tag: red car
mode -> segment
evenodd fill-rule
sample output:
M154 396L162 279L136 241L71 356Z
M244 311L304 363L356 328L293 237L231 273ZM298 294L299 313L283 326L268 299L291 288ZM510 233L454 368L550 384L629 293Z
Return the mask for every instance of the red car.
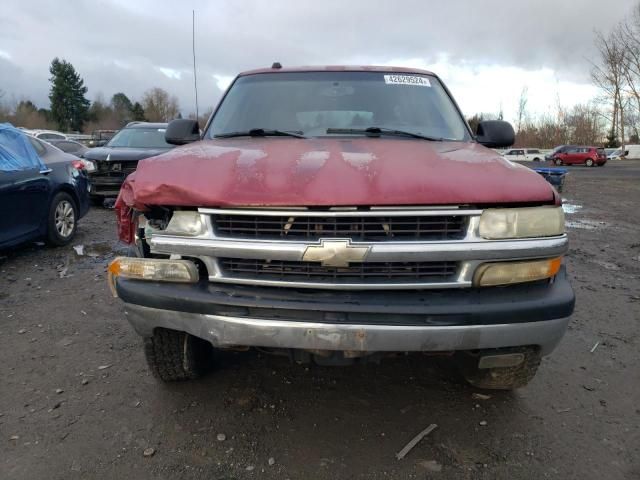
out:
M607 156L604 148L591 147L585 146L566 146L557 150L551 159L556 165L566 165L583 164L589 167L598 166L603 166L607 160Z

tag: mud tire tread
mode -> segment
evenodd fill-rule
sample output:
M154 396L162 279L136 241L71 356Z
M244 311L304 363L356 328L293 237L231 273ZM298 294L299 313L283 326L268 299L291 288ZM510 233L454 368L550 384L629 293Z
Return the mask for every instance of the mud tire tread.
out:
M212 348L208 342L187 333L160 328L155 330L154 335L145 339L144 349L146 360L151 371L155 377L165 382L171 382L198 379L210 369Z
M525 354L524 360L520 365L513 367L482 369L477 369L477 362L475 367L468 367L463 369L463 375L468 383L478 388L494 390L511 390L523 387L529 383L534 377L541 362L541 356L539 351L534 348L519 351Z

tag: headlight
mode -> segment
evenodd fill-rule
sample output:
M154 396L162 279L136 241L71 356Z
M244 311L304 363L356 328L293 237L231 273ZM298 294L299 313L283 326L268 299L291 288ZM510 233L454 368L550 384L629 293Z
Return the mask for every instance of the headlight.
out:
M175 211L172 216L165 230L158 233L172 235L197 236L204 233L205 225L199 212L195 211Z
M92 161L84 159L79 160L81 161L84 166L85 169L88 173L96 171L96 164Z
M117 296L115 288L115 278L120 277L150 281L159 281L185 283L196 283L199 277L197 267L193 262L185 260L176 260L118 257L109 264L108 271L108 282L114 296Z
M528 261L487 263L479 266L474 275L474 286L494 286L535 281L541 280L555 276L559 271L561 264L561 257L551 259Z
M483 212L480 219L479 230L480 236L487 239L501 239L556 236L564 233L564 214L561 207L530 207L526 208L488 209Z

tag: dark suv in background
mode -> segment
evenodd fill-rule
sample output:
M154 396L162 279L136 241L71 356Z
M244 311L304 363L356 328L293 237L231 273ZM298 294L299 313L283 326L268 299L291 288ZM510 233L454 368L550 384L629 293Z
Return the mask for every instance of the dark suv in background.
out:
M94 164L90 170L91 189L90 191L92 203L101 205L106 197L116 197L126 176L135 170L139 160L161 154L174 147L165 142L166 123L131 122L121 130L104 146L91 149L84 154L84 158Z

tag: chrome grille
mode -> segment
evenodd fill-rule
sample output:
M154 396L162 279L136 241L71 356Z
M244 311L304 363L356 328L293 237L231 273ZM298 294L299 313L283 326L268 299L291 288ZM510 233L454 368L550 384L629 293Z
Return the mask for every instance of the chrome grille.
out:
M407 282L422 281L426 282L447 280L453 277L457 271L457 262L451 261L407 262L373 262L355 263L345 267L328 267L316 262L229 258L218 258L219 267L225 276L238 276L244 278L251 278L269 280L307 281L320 282L370 282L398 281Z
M252 238L270 240L306 240L313 241L323 238L349 238L356 241L423 240L453 240L463 238L466 232L466 217L461 215L427 215L401 216L371 215L369 211L367 216L360 216L356 213L352 216L288 216L232 214L217 214L212 216L216 234L221 237Z
M100 175L109 176L125 176L135 171L137 167L138 161L97 161L97 173L99 172Z
M309 208L299 207L277 208L198 208L203 228L199 235L192 236L156 231L146 232L152 254L197 258L205 265L210 282L244 285L337 290L387 290L467 288L472 286L476 268L483 262L537 258L549 258L562 255L567 249L567 235L557 238L498 241L484 239L478 235L479 222L482 211L465 205L436 207L359 207ZM345 265L333 261L343 253L341 247L346 242L348 247L369 249L360 261L347 256L348 268L321 265ZM308 250L326 246L329 250L312 261L306 256ZM326 225L343 227L345 218L350 226L347 234ZM289 237L291 229L300 236ZM374 222L375 227L361 228Z

